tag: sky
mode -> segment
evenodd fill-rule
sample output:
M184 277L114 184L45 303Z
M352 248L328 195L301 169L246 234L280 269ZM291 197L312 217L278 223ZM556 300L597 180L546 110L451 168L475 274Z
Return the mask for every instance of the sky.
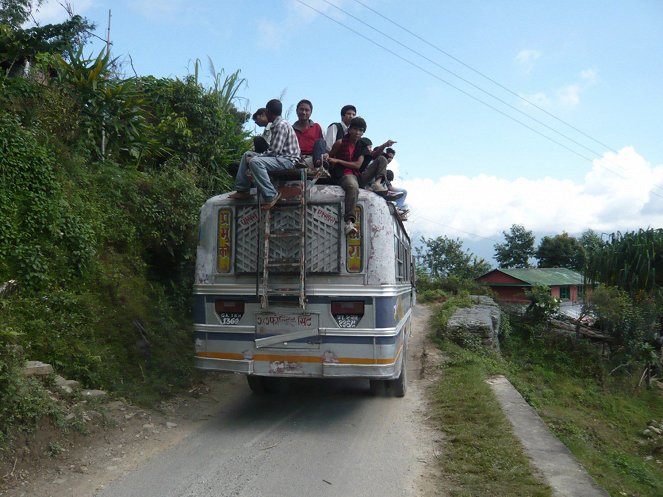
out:
M479 255L490 259L493 244L504 241L503 232L518 223L537 234L579 233L589 228L602 233L663 226L663 0L497 0L77 0L70 2L76 12L95 22L97 37L106 39L110 9L112 54L122 60L125 76L142 75L182 78L194 71L195 60L200 60L203 84L211 85L210 63L227 74L239 70L246 83L238 93L237 106L252 112L272 98L282 98L290 121L296 120L294 105L304 97L314 102L312 119L324 126L339 120L342 105L353 104L368 123L366 134L376 144L396 139L395 185L408 189L409 220L406 224L413 238L445 236L459 238ZM62 21L67 15L57 0L47 0L36 17L41 24ZM105 44L94 37L88 51L98 53Z

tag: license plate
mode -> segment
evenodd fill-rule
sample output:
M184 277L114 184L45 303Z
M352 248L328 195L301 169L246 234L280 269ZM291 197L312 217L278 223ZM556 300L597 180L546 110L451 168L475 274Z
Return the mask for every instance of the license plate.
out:
M225 325L238 325L243 315L242 313L218 313L220 324Z
M318 326L318 315L307 313L292 314L282 313L261 313L256 315L256 334L280 334L308 330L317 332Z
M350 315L340 314L335 316L335 318L340 328L356 328L362 316L356 315Z

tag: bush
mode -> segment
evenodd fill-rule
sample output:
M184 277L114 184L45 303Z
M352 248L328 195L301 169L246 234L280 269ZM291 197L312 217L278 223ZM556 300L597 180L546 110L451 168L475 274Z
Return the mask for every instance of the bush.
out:
M17 344L19 336L12 328L0 328L0 455L10 448L15 435L20 432L31 432L44 416L57 417L61 414L55 402L50 397L39 381L23 375L22 368L24 357L21 349ZM6 303L0 300L0 309Z

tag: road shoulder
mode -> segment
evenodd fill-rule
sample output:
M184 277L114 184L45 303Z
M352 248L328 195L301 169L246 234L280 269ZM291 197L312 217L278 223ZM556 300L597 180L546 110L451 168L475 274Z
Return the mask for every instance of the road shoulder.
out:
M526 452L531 459L533 464L542 474L546 481L552 488L555 496L566 497L609 497L609 494L599 487L587 472L575 459L571 453L552 433L534 410L504 376L498 375L487 380L496 397L513 428L514 433L521 442Z

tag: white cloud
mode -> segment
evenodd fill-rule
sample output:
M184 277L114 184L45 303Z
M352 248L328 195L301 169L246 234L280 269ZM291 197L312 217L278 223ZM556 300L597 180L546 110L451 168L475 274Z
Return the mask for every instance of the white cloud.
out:
M571 108L578 106L581 102L581 94L596 83L598 75L596 69L585 69L580 72L579 77L579 81L565 85L552 92L555 97L550 97L544 92L538 92L530 94L522 94L521 96L529 102L543 108L551 109L556 107Z
M402 186L408 190L407 202L411 209L409 227L411 231L432 237L444 234L455 237L468 238L475 236L501 238L501 231L507 231L512 224L521 224L534 232L575 233L591 228L601 232L636 229L642 227L663 225L663 210L654 207L663 205L663 189L655 185L663 185L663 164L655 166L648 162L631 147L625 147L616 154L609 153L594 161L592 168L581 183L547 177L532 180L521 178L511 181L485 175L470 177L455 175L443 176L436 180L416 179L396 182L396 186Z
M565 86L558 90L557 95L559 103L566 107L573 107L577 106L580 102L580 87L576 84L571 84Z
M595 83L597 79L597 71L593 69L586 69L582 71L581 71L580 75L582 79L586 84L590 85Z
M539 107L548 108L552 106L550 98L543 92L537 92L537 93L526 95L520 95L524 98L529 102Z
M535 60L539 59L542 55L541 51L530 49L521 50L516 56L515 60L528 75L533 69Z

